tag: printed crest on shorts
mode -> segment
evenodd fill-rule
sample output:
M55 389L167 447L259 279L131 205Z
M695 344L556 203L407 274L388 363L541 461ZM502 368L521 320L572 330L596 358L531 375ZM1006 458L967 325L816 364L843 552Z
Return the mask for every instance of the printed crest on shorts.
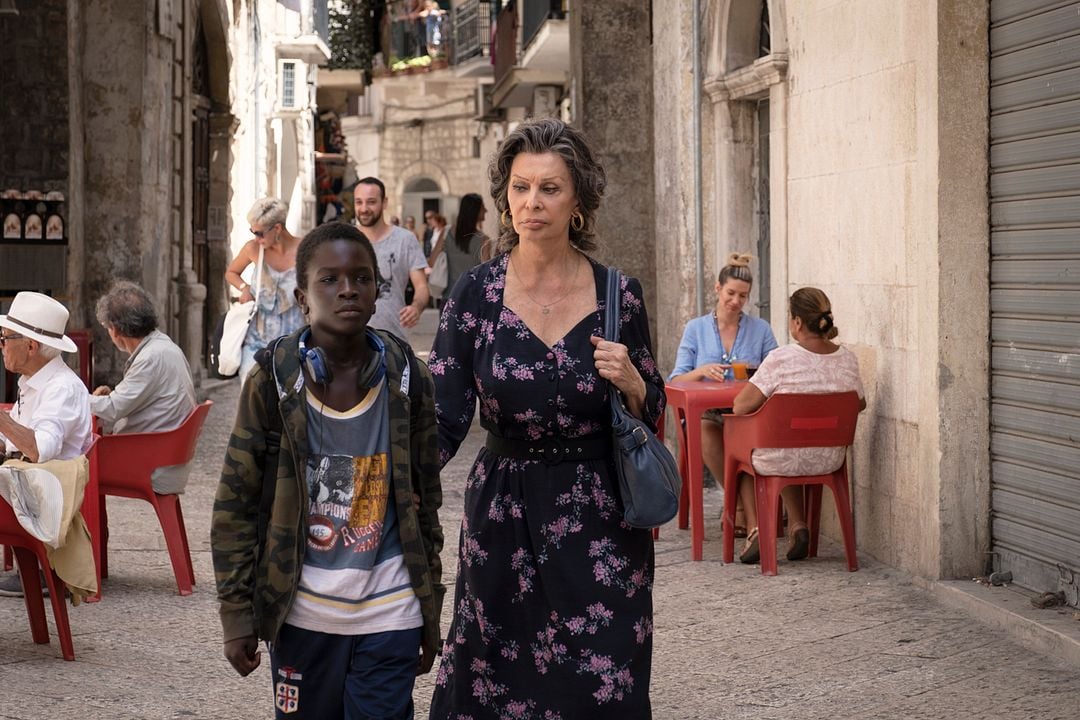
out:
M290 666L283 666L278 668L277 672L279 676L286 680L291 680L298 681L302 680L303 675L294 668Z
M275 702L276 708L282 712L287 714L297 712L299 705L299 694L300 690L298 686L283 682L278 682L275 687Z

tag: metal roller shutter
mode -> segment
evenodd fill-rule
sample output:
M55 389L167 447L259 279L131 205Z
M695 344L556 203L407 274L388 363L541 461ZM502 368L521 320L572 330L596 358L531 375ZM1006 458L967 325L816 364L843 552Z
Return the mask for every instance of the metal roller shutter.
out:
M991 340L992 535L996 569L1012 570L1014 581L1036 591L1065 590L1070 604L1080 603L1080 2L1056 0L992 0L990 39Z

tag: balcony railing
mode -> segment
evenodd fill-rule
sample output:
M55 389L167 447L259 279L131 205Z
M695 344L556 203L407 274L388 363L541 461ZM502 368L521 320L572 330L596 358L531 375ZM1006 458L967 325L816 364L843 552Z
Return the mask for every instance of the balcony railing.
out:
M455 65L477 57L488 57L490 53L491 29L491 0L466 0L455 9L452 24L452 57Z
M522 48L526 48L539 31L545 22L550 19L562 19L566 16L563 0L520 0L522 4L521 20L522 24Z

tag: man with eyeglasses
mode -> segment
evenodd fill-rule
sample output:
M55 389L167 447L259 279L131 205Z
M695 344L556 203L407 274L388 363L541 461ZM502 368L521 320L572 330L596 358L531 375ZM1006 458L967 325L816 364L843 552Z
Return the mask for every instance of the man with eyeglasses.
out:
M73 459L86 453L91 443L91 417L89 395L85 385L60 357L62 352L77 351L75 344L65 333L69 312L61 303L43 294L32 292L20 292L16 296L7 315L0 315L0 342L5 370L18 374L18 399L10 412L0 410L0 436L6 458L18 458L34 463ZM17 573L0 578L0 595L22 596L22 586Z

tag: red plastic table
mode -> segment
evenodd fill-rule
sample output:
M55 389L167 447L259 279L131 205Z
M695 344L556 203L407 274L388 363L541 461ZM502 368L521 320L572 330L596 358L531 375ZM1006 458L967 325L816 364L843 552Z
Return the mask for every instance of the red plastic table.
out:
M719 382L702 380L698 381L673 381L666 384L665 388L668 406L676 412L676 428L679 432L680 450L679 464L683 482L679 513L679 528L685 529L690 526L692 559L698 561L702 560L704 533L702 450L701 448L701 417L705 410L731 408L735 398L745 385L747 381L727 381Z

